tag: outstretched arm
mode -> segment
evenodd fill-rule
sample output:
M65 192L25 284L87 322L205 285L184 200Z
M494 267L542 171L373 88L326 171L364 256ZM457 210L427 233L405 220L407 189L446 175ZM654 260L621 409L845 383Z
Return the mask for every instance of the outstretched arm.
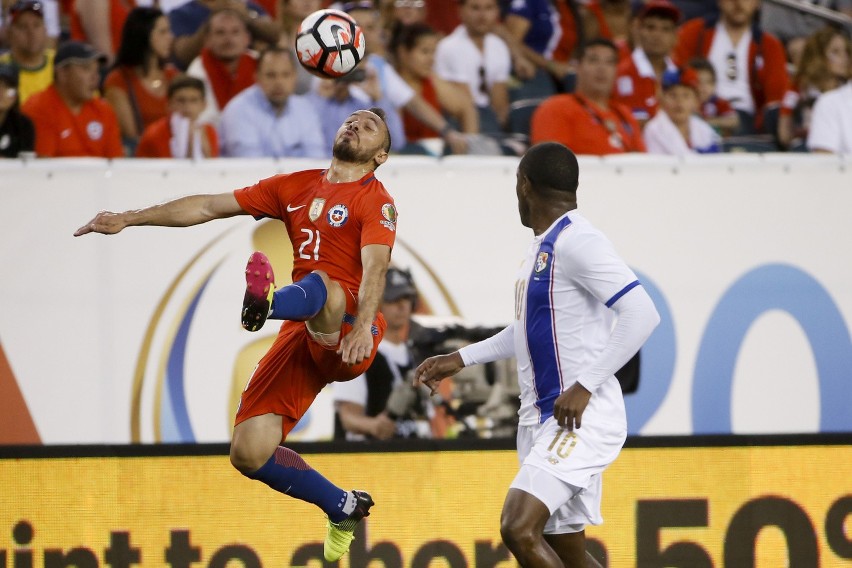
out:
M369 357L373 347L373 337L371 331L372 323L376 316L385 286L385 276L390 260L390 247L386 245L374 244L364 246L361 250L363 272L358 299L358 312L356 321L351 332L342 339L338 351L341 355L344 363L351 364L356 364Z
M188 196L145 208L117 213L102 210L91 220L76 231L73 236L80 236L90 233L115 234L127 227L144 225L178 227L192 226L216 219L225 218L248 213L241 208L232 192L218 194L205 194Z
M466 366L491 362L508 358L515 355L514 340L514 324L511 324L498 333L488 339L466 346L455 352L445 355L434 356L427 359L416 368L414 376L414 386L422 384L430 388L432 395L436 392L439 382L457 373Z

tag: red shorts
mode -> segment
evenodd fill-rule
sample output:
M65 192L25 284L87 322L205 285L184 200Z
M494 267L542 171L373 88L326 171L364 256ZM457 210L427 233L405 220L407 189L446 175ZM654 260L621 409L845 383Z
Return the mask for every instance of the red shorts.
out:
M236 425L252 417L270 413L282 416L282 442L306 412L319 392L330 382L350 380L364 373L375 358L377 347L384 334L386 323L382 314L378 313L373 323L373 348L368 358L357 365L352 366L345 364L336 352L337 347L327 347L312 339L304 322L287 321L283 323L271 348L261 359L242 394L235 420ZM340 340L351 331L354 318L351 314L357 313L357 302L351 294L346 294L347 300L346 310L340 331Z

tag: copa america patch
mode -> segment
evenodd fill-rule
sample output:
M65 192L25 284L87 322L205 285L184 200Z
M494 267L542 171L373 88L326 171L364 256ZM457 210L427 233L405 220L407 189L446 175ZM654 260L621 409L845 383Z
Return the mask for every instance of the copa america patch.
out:
M91 140L99 140L103 135L104 129L103 124L97 121L92 121L87 124L86 128L87 134Z
M385 219L379 222L391 231L395 231L395 225L397 218L397 213L394 205L390 203L384 203L381 210L383 218Z
M535 264L534 269L536 273L540 273L544 271L547 267L547 263L549 258L549 253L545 252L539 252Z
M349 217L348 208L343 204L337 204L328 209L327 219L329 224L333 227L340 227L345 224Z

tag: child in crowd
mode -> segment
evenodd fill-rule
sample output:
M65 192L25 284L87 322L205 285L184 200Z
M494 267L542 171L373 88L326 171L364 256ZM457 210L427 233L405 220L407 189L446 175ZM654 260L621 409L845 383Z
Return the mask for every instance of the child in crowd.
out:
M716 73L714 67L706 58L696 58L689 61L688 68L694 71L697 77L698 83L699 111L702 118L723 136L733 135L739 128L739 117L736 111L727 101L716 94Z
M698 153L713 153L721 151L721 138L713 128L696 114L699 108L698 79L695 72L689 68L679 72L667 73L663 76L662 86L663 90L659 112L644 126L643 135L648 153L683 156Z
M145 129L136 151L136 157L159 158L186 158L199 159L219 156L219 147L216 131L211 125L198 123L198 119L205 108L205 85L200 79L188 76L179 76L170 83L168 90L169 115L155 122Z

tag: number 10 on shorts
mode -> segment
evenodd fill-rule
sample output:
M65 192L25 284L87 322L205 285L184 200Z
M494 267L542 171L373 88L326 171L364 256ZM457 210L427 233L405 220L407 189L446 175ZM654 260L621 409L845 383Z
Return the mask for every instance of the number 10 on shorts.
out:
M577 443L578 439L575 433L561 427L557 432L547 450L551 452L555 450L556 455L562 458L567 458Z

